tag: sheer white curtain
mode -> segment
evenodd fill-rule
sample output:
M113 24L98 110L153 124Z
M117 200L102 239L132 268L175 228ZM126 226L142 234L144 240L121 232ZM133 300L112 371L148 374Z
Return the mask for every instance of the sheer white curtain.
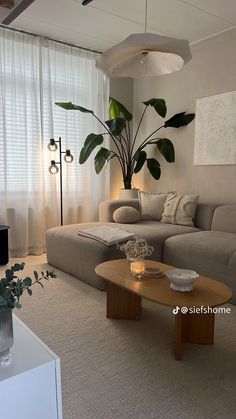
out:
M44 249L44 234L46 229L60 224L59 175L51 175L48 170L51 160L59 160L58 152L50 152L47 147L50 138L62 137L62 151L69 148L74 156L74 163L67 164L63 162L63 198L64 224L95 220L97 216L98 203L109 196L109 177L108 168L98 176L95 172L92 158L82 166L78 163L79 153L85 138L91 132L100 133L101 128L93 115L72 111L65 111L54 104L58 101L70 101L93 110L103 120L106 116L108 97L108 80L95 66L96 54L40 38L1 28L0 33L0 224L6 224L10 226L9 234L11 255L19 257L29 254L40 254Z

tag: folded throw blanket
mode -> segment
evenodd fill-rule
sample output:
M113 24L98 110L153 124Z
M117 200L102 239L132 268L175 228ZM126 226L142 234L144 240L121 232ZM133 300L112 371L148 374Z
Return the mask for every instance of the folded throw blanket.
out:
M131 233L121 229L114 227L104 226L100 226L98 227L92 228L88 228L78 231L78 235L94 239L108 246L110 246L130 238L134 236L134 233Z

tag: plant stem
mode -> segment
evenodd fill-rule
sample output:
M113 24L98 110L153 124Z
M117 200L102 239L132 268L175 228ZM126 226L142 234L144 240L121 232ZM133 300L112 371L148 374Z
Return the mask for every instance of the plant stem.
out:
M166 125L163 125L161 126L157 129L152 132L144 141L145 142L153 135L158 131L164 127Z
M141 124L147 109L147 105L146 105L141 117L136 131L133 142L131 149L131 155L132 155L134 147L137 137Z
M162 128L164 127L164 125L160 127L154 131L141 143L136 152L139 150L140 152L146 145L151 144L150 141L148 141L151 136L153 135ZM132 160L134 160L134 156L133 155ZM154 140L153 138L152 141Z
M123 178L125 175L125 168L127 164L126 160L122 159L124 158L120 156L115 152L116 151L110 150L117 158L121 168Z
M126 161L127 165L129 161L128 149L127 151L128 148L127 141L123 135L120 135L119 138L120 143L122 148L123 154L124 152L124 157ZM123 146L122 141L123 139L126 145L126 147Z
M127 135L128 145L129 157L131 160L131 154L132 156L131 151L131 137L130 126L129 121L126 122L128 122L127 126L128 124L128 131Z
M125 142L126 146L127 156L129 159L130 153L129 155L130 151L130 144L128 136L128 130L126 125L125 127L125 131L126 139L124 135L121 135L121 136Z
M37 283L42 283L40 282L43 278L44 279L48 280L50 276L44 275L46 276L42 276L40 279L39 277L37 281L36 279L34 282L33 281L31 285L26 287L25 289L31 288L31 287Z

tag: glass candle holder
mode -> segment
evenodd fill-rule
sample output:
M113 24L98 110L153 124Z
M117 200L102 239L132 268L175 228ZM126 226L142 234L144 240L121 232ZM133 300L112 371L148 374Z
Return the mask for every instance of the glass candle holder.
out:
M145 262L142 260L138 260L130 263L130 269L131 273L136 279L140 279L142 276L145 270Z

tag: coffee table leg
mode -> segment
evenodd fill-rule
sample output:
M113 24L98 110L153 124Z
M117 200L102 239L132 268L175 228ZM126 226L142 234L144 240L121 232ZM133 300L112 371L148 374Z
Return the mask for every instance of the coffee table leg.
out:
M123 288L109 282L107 284L107 317L109 318L120 319L139 320L141 311L141 297Z
M183 314L179 313L175 315L175 357L177 360L181 360L182 350L182 342L194 343L205 344L214 344L214 313L191 313Z
M214 313L200 313L190 314L188 313L183 315L182 334L182 341L185 342L197 343L208 344L214 344Z

